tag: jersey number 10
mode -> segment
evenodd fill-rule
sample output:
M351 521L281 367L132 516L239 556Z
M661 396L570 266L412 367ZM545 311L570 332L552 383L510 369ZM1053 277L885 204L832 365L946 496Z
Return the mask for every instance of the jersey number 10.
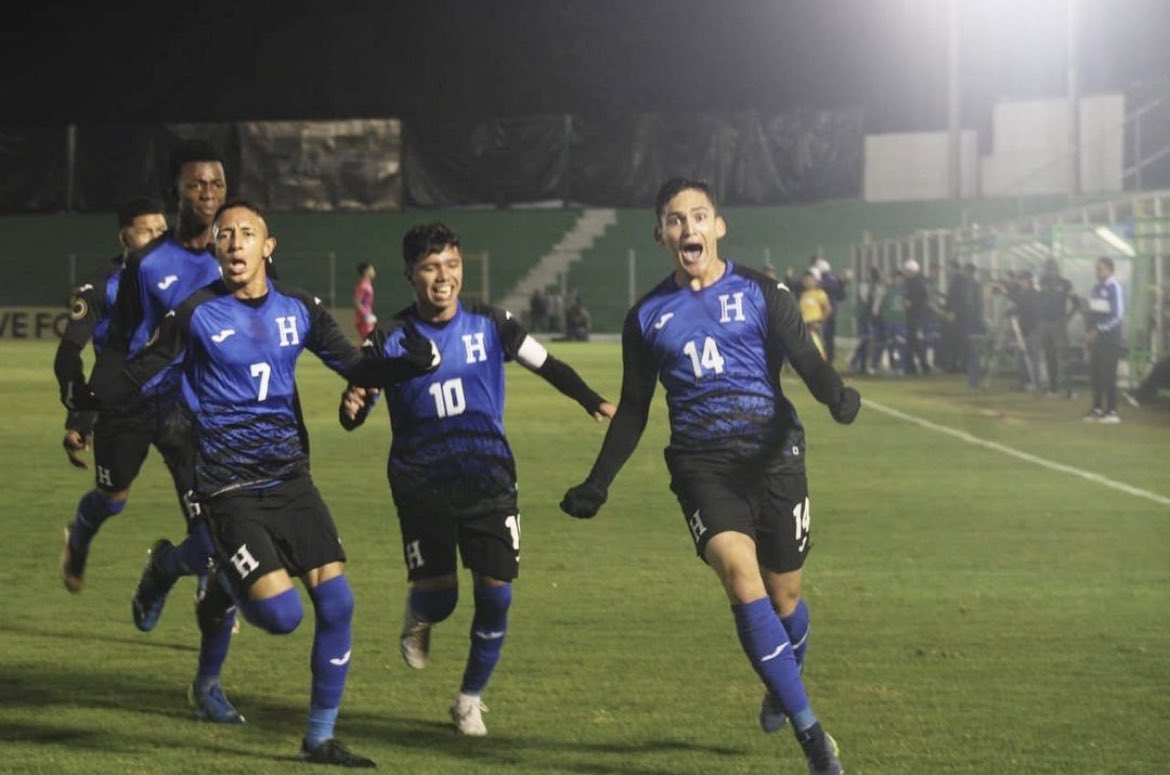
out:
M438 417L443 418L461 414L466 410L465 398L461 378L454 378L440 383L436 382L429 386L428 391L435 401Z

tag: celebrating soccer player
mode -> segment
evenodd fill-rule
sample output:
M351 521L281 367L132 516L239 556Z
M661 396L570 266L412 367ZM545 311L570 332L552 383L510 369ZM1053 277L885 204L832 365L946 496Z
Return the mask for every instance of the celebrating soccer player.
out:
M235 200L222 206L214 222L214 245L224 277L193 294L163 322L158 339L132 360L99 397L110 402L136 390L181 356L183 397L193 410L198 432L195 473L200 506L206 506L222 573L247 620L270 633L283 634L296 629L304 613L290 576L299 576L307 588L315 610L315 633L311 659L312 693L307 730L301 749L301 758L314 763L368 767L374 762L352 753L332 736L351 656L351 627L354 599L344 573L345 557L333 519L310 477L306 433L301 417L294 376L298 356L307 348L354 384L390 384L433 368L438 357L433 344L415 332L405 342L401 358L377 362L363 360L316 298L268 277L268 262L277 244L257 206Z
M482 694L499 659L507 629L513 579L518 575L521 532L514 459L503 430L504 361L514 359L540 376L599 420L613 416L615 408L585 384L571 367L549 354L509 313L493 307L460 302L463 266L458 236L441 223L414 226L403 238L404 274L415 290L416 302L371 334L363 349L368 359L394 358L402 354L404 337L413 326L434 341L442 354L442 363L435 372L386 388L392 431L388 473L402 533L403 549L411 587L406 603L400 650L408 666L419 670L427 664L431 628L451 615L458 598L456 549L473 575L475 608L469 654L460 689L449 709L459 734L485 736ZM340 410L342 425L351 429L365 420L375 396L355 387L344 393Z
M860 409L860 395L842 381L813 345L788 287L718 255L718 243L728 229L706 182L675 178L662 185L657 194L655 239L674 257L676 270L628 311L623 330L623 380L619 406L588 479L567 491L561 508L574 517L592 518L605 502L610 484L635 448L646 425L656 378L664 384L672 432L666 455L672 485L699 556L717 573L728 597L743 650L766 687L759 719L764 732L775 732L790 718L813 775L842 774L835 743L815 717L800 676L809 626L809 611L801 596L802 569L810 544L810 502L805 472L805 432L778 379L786 359L837 422L851 423Z

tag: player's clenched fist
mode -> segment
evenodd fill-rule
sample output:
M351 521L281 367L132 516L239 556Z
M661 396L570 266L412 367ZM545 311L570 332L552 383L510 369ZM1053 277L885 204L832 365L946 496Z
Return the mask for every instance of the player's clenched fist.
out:
M856 417L861 407L861 398L859 393L856 389L848 387L842 389L840 397L836 404L829 409L834 420L842 424L851 424Z
M607 489L589 480L567 490L560 504L561 509L570 516L583 519L595 516L607 498Z

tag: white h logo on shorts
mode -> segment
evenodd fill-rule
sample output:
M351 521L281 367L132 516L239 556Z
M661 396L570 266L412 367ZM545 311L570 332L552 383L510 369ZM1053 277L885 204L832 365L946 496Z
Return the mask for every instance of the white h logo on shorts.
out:
M97 466L97 478L99 484L109 488L113 488L111 472L109 468L101 466Z
M703 524L701 517L701 512L697 509L691 516L688 521L689 526L693 536L693 540L697 543L708 528Z
M421 553L420 541L416 540L405 545L404 550L405 557L408 569L413 570L424 566L425 562Z
M259 567L259 563L251 554L245 544L240 546L237 551L230 559L240 578L244 578Z

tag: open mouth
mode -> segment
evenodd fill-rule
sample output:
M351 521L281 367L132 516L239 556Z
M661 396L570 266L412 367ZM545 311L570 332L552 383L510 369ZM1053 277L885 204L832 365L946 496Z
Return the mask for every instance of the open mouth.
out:
M443 301L450 299L454 290L452 286L448 285L434 286L431 291L431 293L436 300Z
M703 245L699 242L689 242L682 245L680 251L683 258L687 263L693 263L698 261L703 255Z

